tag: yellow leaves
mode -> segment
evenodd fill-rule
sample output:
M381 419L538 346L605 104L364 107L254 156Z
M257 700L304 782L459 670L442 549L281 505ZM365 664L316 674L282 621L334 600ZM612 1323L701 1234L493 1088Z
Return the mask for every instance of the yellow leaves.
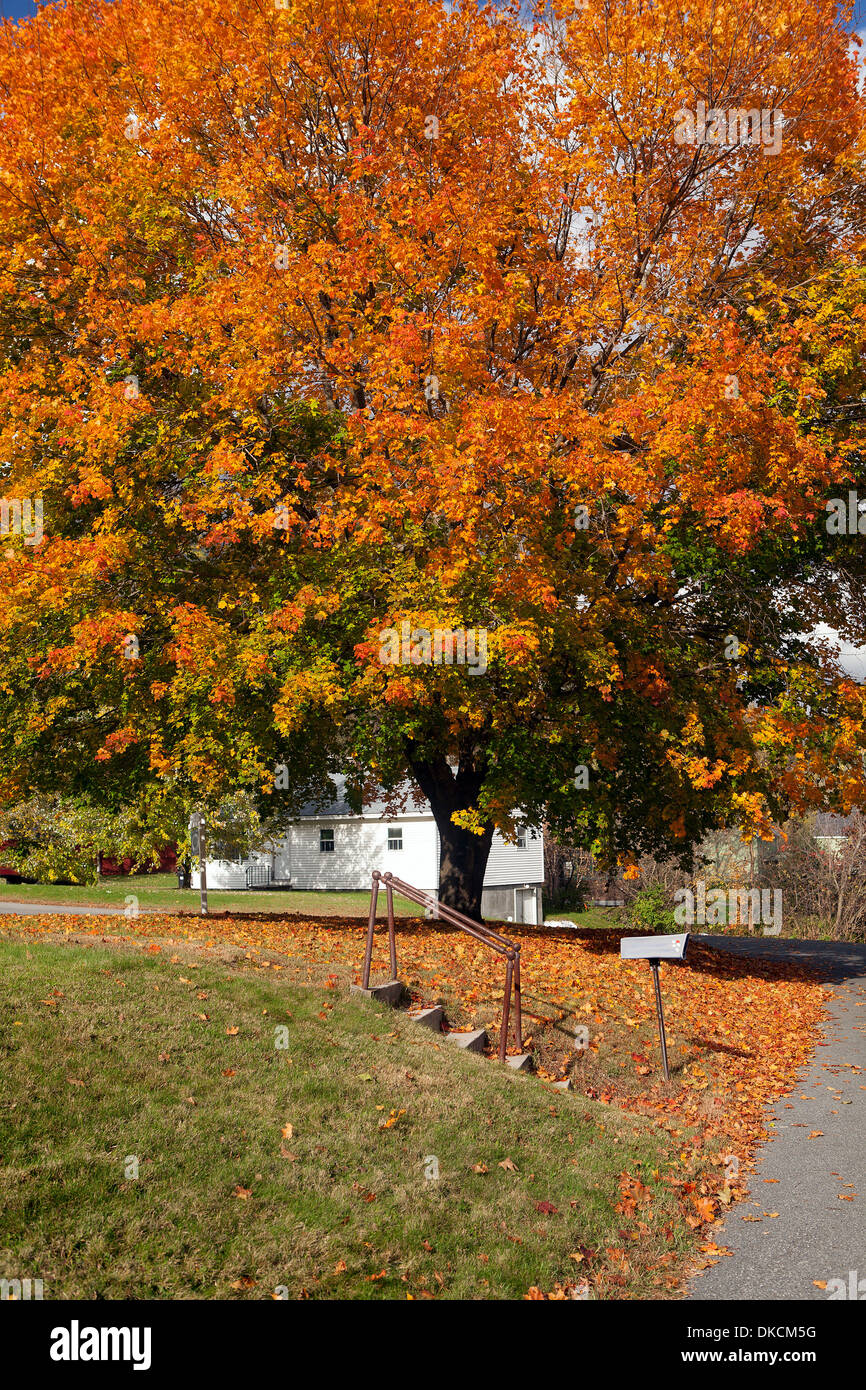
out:
M406 1113L405 1109L391 1109L387 1118L383 1120L379 1121L379 1129L389 1129L396 1125Z
M308 710L317 708L336 715L345 698L337 665L322 659L317 666L297 672L283 684L278 701L274 708L275 724L284 733L289 734L299 727Z
M768 810L764 796L759 793L736 793L732 799L740 824L743 841L753 838L773 839L772 817Z
M479 836L485 833L484 819L477 809L458 811L453 812L451 817L452 823L467 831Z

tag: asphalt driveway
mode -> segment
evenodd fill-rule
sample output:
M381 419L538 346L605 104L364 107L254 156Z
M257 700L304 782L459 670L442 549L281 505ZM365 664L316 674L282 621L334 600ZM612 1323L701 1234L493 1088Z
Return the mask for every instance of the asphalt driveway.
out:
M124 909L92 906L80 906L57 904L42 904L30 902L23 902L1 901L0 906L0 915L40 915L52 914L82 916L93 915L124 915Z
M750 1196L733 1207L716 1242L734 1252L691 1281L690 1300L791 1300L866 1299L866 945L777 939L701 936L702 942L734 953L815 964L827 973L836 997L829 1004L829 1020L798 1086L771 1109L774 1137L763 1149L752 1179Z

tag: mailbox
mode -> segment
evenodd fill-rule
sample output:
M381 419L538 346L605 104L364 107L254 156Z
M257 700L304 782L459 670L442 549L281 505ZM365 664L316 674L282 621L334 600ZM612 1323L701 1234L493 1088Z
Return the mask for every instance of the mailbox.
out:
M621 956L624 959L682 960L685 956L690 933L682 933L675 935L625 937L621 939Z
M659 1037L665 1080L670 1080L662 1000L659 979L659 964L661 960L682 960L685 956L689 938L689 932L673 935L630 937L621 938L621 958L635 960L644 959L648 961L652 971L659 1032Z

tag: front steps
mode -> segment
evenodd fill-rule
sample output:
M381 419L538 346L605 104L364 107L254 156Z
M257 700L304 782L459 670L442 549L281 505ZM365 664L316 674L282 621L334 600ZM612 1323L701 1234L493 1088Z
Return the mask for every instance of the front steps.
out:
M515 1071L532 1071L534 1068L533 1056L529 1053L525 1053L506 1057L506 1064Z
M488 1043L486 1030L480 1029L470 1031L450 1032L446 1034L447 1040L464 1050L479 1053L483 1053Z
M440 1005L428 1008L409 1011L408 1017L420 1025L440 1033L444 1022L444 1010Z
M351 992L395 1006L399 1004L405 992L405 986L398 980L393 980L380 985L365 989L357 985L351 985Z
M441 1005L410 1009L405 1016L419 1025L437 1033L443 1033L447 1040L462 1050L482 1055L490 1042L485 1029L453 1031L444 1032L445 1014ZM399 979L366 989L353 983L351 992L397 1007L408 991ZM532 1071L534 1067L532 1054L525 1053L506 1057L506 1064L514 1071Z

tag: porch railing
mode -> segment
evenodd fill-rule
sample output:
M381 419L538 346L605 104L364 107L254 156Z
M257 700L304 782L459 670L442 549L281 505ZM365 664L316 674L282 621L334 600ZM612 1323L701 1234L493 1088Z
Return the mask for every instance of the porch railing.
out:
M270 865L258 863L246 865L246 884L247 888L260 887L269 887L271 875Z
M373 937L380 883L384 884L387 898L387 921L389 940L391 979L397 979L397 964L393 896L394 890L413 903L435 910L438 918L464 932L504 957L506 962L505 983L498 1055L500 1061L505 1062L512 993L514 997L515 1029L518 1051L523 1051L521 1000L520 947L483 923L475 922L464 914L442 903L433 895L413 887L389 872L383 874L376 870L372 874L371 900L362 983L362 987L368 990L373 948Z

